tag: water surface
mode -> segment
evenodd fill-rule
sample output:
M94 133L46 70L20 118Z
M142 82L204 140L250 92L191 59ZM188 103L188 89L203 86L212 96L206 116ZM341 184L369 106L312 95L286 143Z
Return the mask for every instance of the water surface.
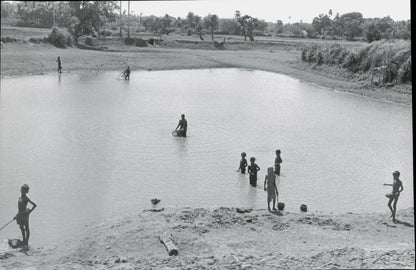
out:
M130 81L116 80L118 72L89 73L22 77L1 80L0 111L0 225L4 224L16 214L20 186L26 182L30 187L29 197L39 205L31 217L32 243L43 244L66 237L92 222L99 222L108 217L138 213L142 209L150 207L150 198L161 198L163 207L189 206L194 207L247 206L259 208L266 208L266 194L261 187L268 166L273 166L276 148L282 150L282 175L279 180L280 201L285 202L287 211L299 211L300 204L307 204L311 211L338 212L385 212L388 219L385 194L392 189L381 184L392 182L391 172L399 169L405 189L398 203L399 208L413 206L412 127L411 108L336 92L302 83L289 77L268 72L233 69L213 69L208 70L152 71L132 72ZM260 168L258 188L250 187L247 175L236 173L242 151L246 152L249 158L254 155ZM171 132L177 125L181 113L185 113L189 126L187 139L171 137ZM0 240L21 234L14 223L0 233Z

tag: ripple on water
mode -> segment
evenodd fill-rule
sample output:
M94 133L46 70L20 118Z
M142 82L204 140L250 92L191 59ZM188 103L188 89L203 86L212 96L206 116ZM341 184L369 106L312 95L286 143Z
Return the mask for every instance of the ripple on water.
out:
M126 155L141 156L165 160L170 160L177 157L177 146L187 150L189 158L198 160L204 158L207 153L219 153L223 154L226 152L231 153L236 151L231 147L237 138L229 129L219 127L217 121L198 121L197 126L189 130L187 138L172 137L170 128L172 124L161 118L158 119L142 118L140 119L132 119L120 121L115 124L108 123L92 126L86 129L68 134L67 139L72 141L77 144L88 145L98 145Z

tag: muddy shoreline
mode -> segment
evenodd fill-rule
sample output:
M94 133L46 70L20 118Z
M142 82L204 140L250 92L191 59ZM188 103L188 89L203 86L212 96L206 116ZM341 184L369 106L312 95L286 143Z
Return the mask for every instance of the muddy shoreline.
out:
M414 230L414 208L399 210L397 216L398 222L394 223L388 217L388 213L355 214L351 213L333 215L311 212L292 212L280 211L270 212L265 209L242 209L222 207L213 209L197 208L168 208L156 213L151 209L140 211L129 216L113 218L88 227L77 235L63 243L56 243L47 247L33 247L25 254L11 249L0 256L0 265L8 269L200 269L340 269L351 268L355 269L378 268L411 269L415 267ZM169 232L179 252L178 256L169 256L165 247L158 238L163 232Z

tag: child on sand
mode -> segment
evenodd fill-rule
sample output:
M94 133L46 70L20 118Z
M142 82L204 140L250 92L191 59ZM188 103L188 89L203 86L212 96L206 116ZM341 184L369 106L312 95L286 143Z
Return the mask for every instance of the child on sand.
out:
M270 212L270 203L273 199L273 210L276 210L275 206L276 204L276 199L278 195L278 193L276 183L276 175L274 174L273 167L269 167L268 169L268 173L265 177L264 186L264 190L267 191L267 199L268 209Z
M242 159L240 161L239 170L238 168L237 172L239 171L243 174L245 174L246 169L247 165L246 154L247 153L243 152L241 154Z
M23 241L23 249L27 250L28 248L29 238L30 234L29 225L29 215L37 206L34 202L29 199L26 194L29 192L29 187L26 183L20 189L21 193L21 197L19 197L18 202L18 212L16 216L15 217L16 221L19 226L22 233ZM28 202L32 204L32 209L27 208L27 207Z
M275 167L275 174L279 176L280 176L280 165L282 162L281 155L280 157L281 151L279 148L278 150L276 150Z
M248 171L250 175L249 177L250 183L253 187L256 187L257 185L257 173L260 169L260 168L255 162L255 157L251 157L250 160L251 163L250 164L248 167Z
M401 180L399 179L400 173L399 171L395 171L392 175L393 175L393 184L385 184L382 186L392 186L392 193L390 194L386 194L386 197L390 198L389 199L388 206L392 214L391 216L394 223L397 220L395 219L396 213L396 207L400 194L404 189ZM393 208L392 205L392 201L393 203Z

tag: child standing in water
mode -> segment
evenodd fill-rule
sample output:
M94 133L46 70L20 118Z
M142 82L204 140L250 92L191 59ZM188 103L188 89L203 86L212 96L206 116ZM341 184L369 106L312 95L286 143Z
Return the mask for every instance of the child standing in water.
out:
M279 176L280 176L280 165L282 162L281 155L280 157L281 151L279 148L278 150L276 150L275 167L275 174Z
M247 165L246 154L247 153L243 152L241 154L242 159L240 161L239 170L238 168L237 172L239 171L243 174L245 174L246 169Z
M29 238L30 234L29 225L29 215L37 206L34 202L29 199L26 194L29 192L29 187L26 183L20 189L21 193L21 197L19 197L18 202L18 212L15 218L19 226L22 233L23 241L23 249L27 250L28 248ZM27 208L28 203L32 204L32 209Z
M250 160L251 163L250 164L248 167L248 171L250 175L249 177L250 183L253 187L256 187L257 183L257 173L260 169L260 168L255 162L255 158L253 157L251 157Z
M273 171L273 167L269 167L268 169L268 173L265 177L264 186L264 190L267 191L267 202L269 211L271 210L270 207L270 203L273 199L273 210L276 210L275 206L276 204L276 199L278 195L278 193L276 183L276 176Z
M56 61L58 64L58 73L62 73L62 69L60 56L59 55Z
M393 189L391 194L386 194L386 195L389 199L388 206L392 214L391 216L394 223L397 220L395 219L396 213L396 207L400 194L404 189L401 180L399 179L400 173L399 171L395 171L394 173L393 171L393 184L385 184L382 186L392 186ZM392 201L393 203L393 208L392 205Z

